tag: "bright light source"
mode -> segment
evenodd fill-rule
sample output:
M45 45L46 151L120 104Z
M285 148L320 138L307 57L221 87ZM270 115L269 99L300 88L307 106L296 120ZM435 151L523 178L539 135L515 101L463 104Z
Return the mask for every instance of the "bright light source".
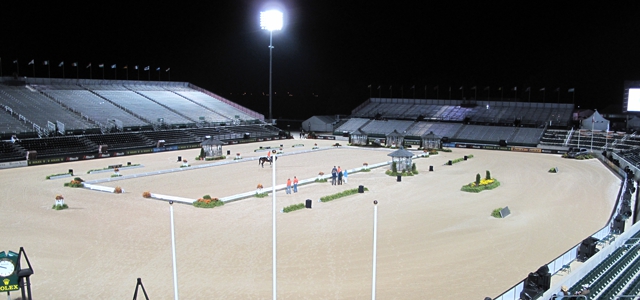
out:
M283 26L283 13L279 11L275 10L268 10L270 11L260 12L260 24L261 28L271 31L276 30L281 30Z

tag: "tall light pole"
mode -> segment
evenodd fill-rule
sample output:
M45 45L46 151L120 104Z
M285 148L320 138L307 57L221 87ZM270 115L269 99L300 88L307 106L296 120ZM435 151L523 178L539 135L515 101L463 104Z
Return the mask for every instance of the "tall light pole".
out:
M272 48L273 50L272 40L273 30L281 30L283 26L283 16L282 12L275 10L269 10L260 13L260 22L261 28L269 31L270 35L270 43L269 47L270 51L269 82L269 119L271 123L273 119L272 116Z
M372 267L373 271L372 278L372 300L376 300L376 293L377 259L377 214L378 216L377 207L378 201L374 199L373 205L374 203L374 214L373 237L373 255Z

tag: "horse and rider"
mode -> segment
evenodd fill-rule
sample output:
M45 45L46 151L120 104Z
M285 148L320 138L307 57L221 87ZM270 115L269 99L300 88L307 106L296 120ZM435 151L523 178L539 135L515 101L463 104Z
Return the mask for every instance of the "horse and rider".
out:
M271 166L273 162L273 157L271 156L271 152L268 152L267 155L259 158L259 165L261 165L264 169L264 163L268 161ZM276 159L277 161L277 156Z

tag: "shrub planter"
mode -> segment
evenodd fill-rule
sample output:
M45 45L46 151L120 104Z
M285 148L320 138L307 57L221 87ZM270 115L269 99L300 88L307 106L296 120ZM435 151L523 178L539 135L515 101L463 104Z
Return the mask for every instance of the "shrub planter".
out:
M327 196L321 197L320 200L322 202L326 202L351 195L359 193L358 192L358 188L356 188L354 189L346 190L342 192L334 194ZM365 186L364 191L368 191L368 187L367 189Z
M69 173L62 173L60 174L55 174L46 176L47 181L48 180L51 179L56 179L70 177L73 175Z
M472 182L467 185L462 186L461 191L476 193L478 193L484 190L489 190L494 189L500 186L500 183L497 179L493 178L491 179L482 179L479 184L476 184L476 182Z
M283 208L282 212L284 213L288 213L293 211L303 209L305 208L305 204L303 203L299 203L297 204L291 205Z

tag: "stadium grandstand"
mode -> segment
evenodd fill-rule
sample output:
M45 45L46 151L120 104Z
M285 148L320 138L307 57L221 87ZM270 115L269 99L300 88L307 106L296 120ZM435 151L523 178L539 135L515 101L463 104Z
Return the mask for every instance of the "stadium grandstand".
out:
M207 136L226 142L246 142L277 137L282 134L277 128L264 122L264 116L206 90L185 82L167 82L34 78L22 78L2 77L0 81L0 134L3 140L0 144L0 162L24 160L29 153L30 159L57 158L72 155L87 155L95 158L125 151L138 152L133 150L150 149L154 152L189 147L199 147L199 143Z
M336 121L332 135L353 138L382 146L390 136L401 136L401 144L408 148L415 146L427 148L424 139L437 137L445 147L468 148L560 154L576 149L586 148L621 179L620 189L609 221L599 230L522 280L494 299L506 300L529 299L553 299L562 292L587 299L615 299L619 297L637 299L640 289L640 233L638 225L637 184L640 172L640 137L635 133L595 130L593 124L577 122L573 104L425 99L398 99L370 98L351 111L351 116ZM164 82L70 79L18 78L0 77L0 135L0 163L9 168L12 162L22 162L26 165L69 161L71 157L84 159L195 148L208 136L226 143L240 143L281 138L283 132L271 124L266 124L262 115L187 82Z

